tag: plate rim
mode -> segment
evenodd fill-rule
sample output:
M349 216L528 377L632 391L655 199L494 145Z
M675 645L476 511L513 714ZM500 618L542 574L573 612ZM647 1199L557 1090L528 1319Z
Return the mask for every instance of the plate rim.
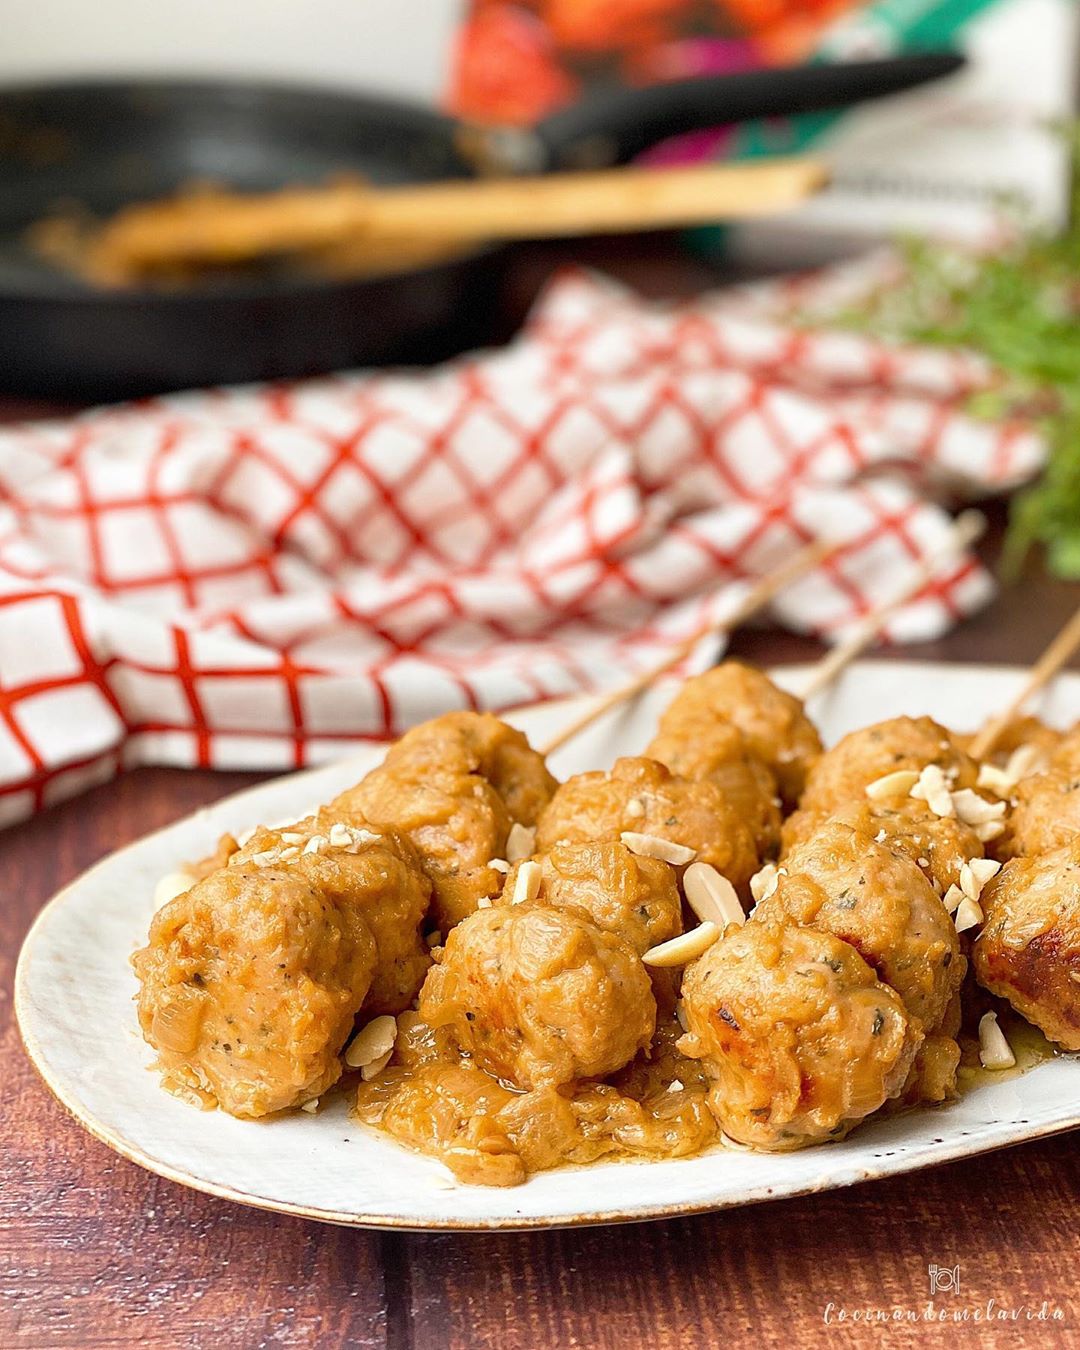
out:
M657 1221L739 1208L776 1199L793 1199L934 1168L1063 1134L1080 1128L1080 1103L1069 1118L1032 1126L1023 1139L972 1146L970 1136L956 1135L954 1145L944 1145L933 1160L873 1176L846 1175L837 1180L824 1175L778 1192L771 1184L752 1187L737 1197L658 1204L634 1209L588 1210L558 1218L541 1215L504 1216L487 1220L376 1214L313 1207L239 1190L178 1168L131 1143L104 1124L53 1076L46 1056L27 1024L30 1001L28 987L33 944L50 918L73 890L121 856L172 830L202 810L217 809L275 783L317 775L329 767L347 764L351 755L300 771L272 776L221 797L131 841L99 859L58 890L40 908L21 943L13 980L14 1024L26 1054L43 1083L68 1116L110 1150L152 1174L192 1190L249 1207L338 1226L383 1231L442 1232L482 1232L551 1230ZM846 668L853 673L861 667L936 670L944 666L956 671L1025 675L1030 667L1004 662L965 662L863 658ZM509 718L539 709L584 708L607 697L603 692L571 695L501 709L500 716ZM763 667L770 676L792 677L813 669L815 662L800 662ZM372 739L362 743L366 749L391 743ZM667 677L656 684L681 683L677 677Z

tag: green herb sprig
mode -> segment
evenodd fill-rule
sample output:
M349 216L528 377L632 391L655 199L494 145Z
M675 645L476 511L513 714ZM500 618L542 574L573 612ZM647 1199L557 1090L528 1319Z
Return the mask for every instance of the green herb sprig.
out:
M971 413L991 419L1020 415L1037 423L1047 440L1050 458L1039 482L1014 497L1003 565L1006 574L1015 574L1033 545L1044 545L1048 567L1062 578L1080 579L1080 187L1080 127L1067 130L1073 163L1071 225L1059 236L1018 228L1008 243L992 255L973 258L934 241L908 240L901 243L909 274L903 286L881 294L864 310L841 316L841 321L863 330L922 343L968 347L986 356L1005 376L1001 385L972 397Z

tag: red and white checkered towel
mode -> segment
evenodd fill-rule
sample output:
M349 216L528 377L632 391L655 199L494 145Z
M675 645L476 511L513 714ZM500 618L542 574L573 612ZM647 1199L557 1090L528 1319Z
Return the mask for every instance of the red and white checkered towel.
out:
M932 497L1000 493L1030 477L1042 462L1042 444L1028 428L974 422L962 412L964 398L996 377L974 356L892 346L828 329L802 332L783 321L784 308L835 288L744 288L675 307L648 306L615 285L573 273L554 284L515 343L426 373L374 373L163 398L0 432L0 819L11 821L136 762L288 769L342 754L363 737L386 737L449 707L497 708L620 682L736 601L743 589L819 532L846 540L843 550L777 600L773 612L785 626L831 638L896 588L905 571L943 543L949 519ZM946 568L891 625L895 640L931 637L988 599L991 580L970 557Z

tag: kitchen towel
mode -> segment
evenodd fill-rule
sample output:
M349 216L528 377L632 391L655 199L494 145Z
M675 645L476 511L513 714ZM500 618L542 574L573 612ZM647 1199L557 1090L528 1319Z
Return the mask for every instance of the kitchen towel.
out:
M976 355L894 345L827 326L819 314L875 279L874 268L714 293L684 304L649 304L614 283L575 271L554 280L515 342L426 372L373 372L157 398L0 431L0 821L9 822L138 763L287 770L326 759L451 708L493 708L616 685L734 605L747 586L822 533L843 546L772 605L774 619L789 628L835 640L946 540L950 517L940 503L1006 492L1037 472L1045 449L1031 427L973 420L964 402L998 377ZM893 641L932 638L988 600L993 583L971 555L947 564L889 626ZM816 327L795 325L791 312L817 305Z

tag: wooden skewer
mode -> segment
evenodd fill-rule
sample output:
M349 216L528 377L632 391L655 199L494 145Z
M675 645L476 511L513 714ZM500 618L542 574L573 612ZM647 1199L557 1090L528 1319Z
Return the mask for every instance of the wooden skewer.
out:
M637 696L660 677L676 667L690 655L698 644L712 633L719 636L732 631L761 609L790 584L813 569L837 547L836 543L821 538L803 548L786 563L760 579L747 593L734 612L716 624L705 625L678 646L662 661L615 690L565 727L541 748L541 753L549 755L577 736L582 731L609 712Z
M817 664L801 694L802 700L807 701L832 683L847 665L871 645L891 616L923 588L942 564L954 554L974 543L985 530L985 519L978 511L966 511L956 518L947 543L933 553L915 570L897 593L877 606L864 617L850 637L838 645Z
M973 738L969 747L969 754L975 759L983 759L992 751L1003 733L1030 698L1048 684L1080 646L1080 609L1079 607L1047 647L1032 667L1026 680L1020 690L1004 709L987 723Z
M238 263L266 255L323 249L351 241L438 241L448 244L494 239L512 239L630 231L770 215L793 206L825 185L828 171L821 162L801 157L740 164L718 164L664 169L633 167L597 172L557 173L540 177L457 181L379 188L356 182L317 188L296 188L256 196L213 191L129 206L102 227L92 245L101 263L135 272L189 265Z

